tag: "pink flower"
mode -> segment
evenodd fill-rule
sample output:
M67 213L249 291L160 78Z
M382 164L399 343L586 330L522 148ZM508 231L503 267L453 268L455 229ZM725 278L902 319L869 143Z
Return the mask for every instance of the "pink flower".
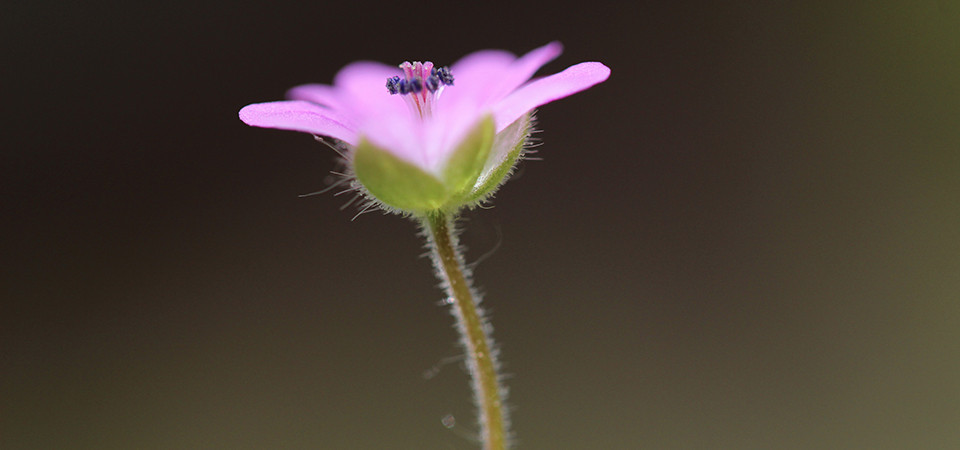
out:
M411 213L424 213L434 210L455 210L488 198L509 173L520 154L529 133L532 111L539 106L586 89L609 78L610 69L598 62L587 62L574 65L559 73L529 81L538 69L561 53L562 46L554 41L519 58L505 51L487 50L472 53L449 67L436 67L430 62L403 63L399 68L366 61L356 62L344 67L336 76L333 85L311 84L295 87L287 93L291 100L247 105L239 113L242 121L253 126L294 130L333 138L347 145L349 162L359 182L369 195L390 209Z

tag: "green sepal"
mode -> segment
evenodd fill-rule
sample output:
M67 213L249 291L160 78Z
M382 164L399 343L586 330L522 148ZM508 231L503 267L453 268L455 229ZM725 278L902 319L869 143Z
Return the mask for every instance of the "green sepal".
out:
M353 156L353 167L356 177L372 196L388 207L411 213L423 213L440 209L447 203L451 196L449 191L442 181L411 163L407 162L380 148L365 139L361 139L355 149Z
M473 128L461 142L445 163L443 171L444 182L455 197L460 197L472 191L478 179L486 166L495 137L495 124L492 116L486 116Z
M525 145L530 133L531 115L525 115L497 134L493 145L494 149L509 148L502 160L489 162L497 165L485 168L485 172L475 188L461 197L459 201L462 204L474 204L484 201L494 194L499 187L512 172L523 151Z

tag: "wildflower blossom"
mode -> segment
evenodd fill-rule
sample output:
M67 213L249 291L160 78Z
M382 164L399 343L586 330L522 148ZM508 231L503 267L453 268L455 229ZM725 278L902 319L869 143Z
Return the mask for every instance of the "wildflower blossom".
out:
M547 77L530 80L539 68L560 54L562 47L555 41L518 58L500 49L474 52L448 67L426 62L405 62L398 67L363 61L347 65L336 75L333 85L311 84L295 87L287 93L290 100L248 105L240 111L240 119L251 126L294 130L332 138L342 142L348 150L346 155L351 172L368 195L389 210L420 215L435 211L455 211L482 201L489 197L505 179L518 159L529 136L533 110L542 105L586 89L607 79L611 70L599 62L584 62Z

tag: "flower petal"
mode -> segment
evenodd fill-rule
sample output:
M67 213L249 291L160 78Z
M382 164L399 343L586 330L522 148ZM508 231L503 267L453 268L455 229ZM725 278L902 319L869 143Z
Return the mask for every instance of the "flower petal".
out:
M455 85L459 83L461 77L472 77L479 78L491 74L495 74L499 70L505 69L517 59L512 53L502 50L480 50L472 53L463 57L451 66L451 72L455 78Z
M362 60L350 63L339 70L334 79L334 86L349 88L358 80L373 80L379 84L384 84L379 80L384 80L388 77L402 74L401 70L396 66L389 65L379 62Z
M359 128L364 138L382 149L387 150L395 156L419 167L424 170L429 171L429 166L426 162L423 134L424 126L412 118L407 111L403 111L403 115L392 118L377 119L373 118L368 119L361 123Z
M454 78L454 85L445 88L438 104L443 108L444 104L468 102L476 109L481 103L489 98L489 93L498 85L500 76L507 71L517 58L511 53L501 50L482 50L470 54L462 58L450 67L450 71Z
M532 77L540 67L556 57L562 52L562 45L558 42L552 42L528 53L519 59L508 52L496 50L486 50L473 53L465 57L452 66L451 72L455 78L455 84L444 93L445 101L457 103L468 100L477 109L482 109L501 100Z
M302 100L327 106L336 109L342 108L337 91L334 87L322 84L306 84L292 88L287 92L286 97L291 100Z
M491 94L491 98L497 100L505 97L526 82L544 65L554 59L562 53L563 48L561 43L555 41L549 43L526 54L514 62L502 73L497 78L499 81L495 89Z
M335 77L334 86L341 98L350 100L342 105L354 116L363 117L395 115L407 110L405 103L397 97L390 94L386 87L387 78L402 74L399 68L371 61L360 61L349 64L339 71Z
M559 73L531 82L516 90L494 107L494 114L497 126L497 132L501 131L525 114L539 106L568 96L586 89L607 79L611 70L599 62L585 62L570 67Z
M251 126L291 130L332 137L353 145L357 144L357 134L354 128L335 112L312 103L301 101L281 101L277 102L260 103L248 105L239 111L239 116L242 121Z

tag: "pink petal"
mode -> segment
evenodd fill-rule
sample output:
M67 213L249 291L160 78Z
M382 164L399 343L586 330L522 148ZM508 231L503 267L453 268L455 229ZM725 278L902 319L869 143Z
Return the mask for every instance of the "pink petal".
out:
M523 115L539 106L565 97L584 90L605 80L609 77L610 69L598 62L586 62L572 66L561 72L532 82L516 90L494 107L494 115L497 126L497 132L501 131Z
M406 114L406 115L364 122L360 128L364 137L398 157L418 166L428 172L439 175L442 171L442 166L449 158L452 151L456 150L465 135L474 128L481 117L478 111L465 102L460 102L455 110L448 110L449 114L440 114L424 119Z
M339 71L335 77L334 86L341 98L350 100L343 107L348 108L351 114L364 117L377 116L388 114L398 114L402 111L406 111L406 105L402 100L390 94L386 87L387 78L402 74L399 68L375 62L365 61L360 61L349 64Z
M561 54L563 49L562 45L558 42L554 41L532 51L517 60L508 68L498 76L499 82L496 86L495 90L491 93L491 98L497 100L503 98L529 80L541 67Z
M454 85L460 84L460 78L477 79L485 78L491 75L497 75L500 71L504 70L512 64L516 59L514 55L506 51L500 50L481 50L470 54L462 58L450 67L451 72L455 79ZM433 61L441 66L445 64L435 61Z
M335 76L333 85L340 89L355 90L365 90L365 87L371 83L375 83L379 85L383 85L385 91L385 82L386 78L397 75L402 75L401 71L398 67L372 61L357 61L344 66Z
M357 135L355 129L333 111L315 104L303 101L280 101L248 105L240 110L239 116L242 121L251 126L291 130L332 137L353 145L357 144Z
M339 97L336 89L329 85L317 84L305 84L293 88L288 91L286 97L292 100L302 100L323 105L337 109L341 108Z
M484 101L499 82L499 77L516 61L516 57L511 53L500 50L483 50L469 54L458 61L449 68L454 78L454 85L445 88L441 97L440 104L447 103L459 103L465 100L477 105Z
M467 102L461 102L456 104L452 104L441 114L435 116L425 124L423 138L425 163L429 170L439 171L441 167L449 158L452 152L457 149L464 137L477 126L481 118L489 112L477 109Z
M369 120L362 125L363 137L369 140L377 146L406 161L416 165L424 169L429 170L426 156L423 136L425 127L418 119L414 120L405 113L405 115L390 119L382 120Z

